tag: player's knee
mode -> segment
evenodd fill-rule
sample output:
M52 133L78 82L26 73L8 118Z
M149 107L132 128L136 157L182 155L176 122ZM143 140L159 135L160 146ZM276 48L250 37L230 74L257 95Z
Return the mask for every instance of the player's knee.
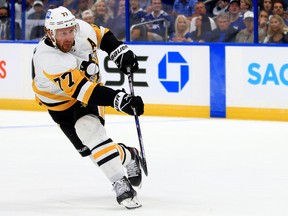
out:
M77 120L77 121L75 125L75 129L78 136L83 143L85 145L91 149L95 147L96 145L105 141L108 139L104 126L102 125L100 121L96 116L90 115L86 115Z

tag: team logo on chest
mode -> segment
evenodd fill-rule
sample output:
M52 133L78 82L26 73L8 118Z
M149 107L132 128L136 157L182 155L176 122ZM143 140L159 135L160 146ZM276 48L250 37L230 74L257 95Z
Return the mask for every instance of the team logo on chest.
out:
M87 61L83 60L80 66L80 69L85 72L85 76L92 81L97 81L98 76L99 72L98 60L97 59L96 55L93 53L92 52L89 56L89 60Z

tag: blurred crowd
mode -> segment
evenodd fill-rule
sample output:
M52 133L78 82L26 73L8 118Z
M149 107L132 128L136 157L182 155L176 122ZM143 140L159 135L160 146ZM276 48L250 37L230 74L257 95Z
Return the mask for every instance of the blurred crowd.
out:
M254 43L254 25L257 24L258 43L288 43L288 13L287 8L288 4L288 0L258 0L257 9L258 13L256 17L254 13L254 6L252 0L129 0L129 23L130 41L191 42L229 42L250 43ZM10 0L0 0L0 40L7 40L11 39L11 8L15 8L15 22L14 26L15 38L17 40L23 39L28 40L39 40L45 35L44 26L45 16L48 9L57 7L62 5L66 7L78 18L90 23L109 28L119 40L126 41L126 12L125 8L126 4L125 0L26 0L25 7L25 34L24 39L21 33L23 22L22 6L23 4L21 0L15 0L15 5L11 5ZM257 18L257 22L253 21Z

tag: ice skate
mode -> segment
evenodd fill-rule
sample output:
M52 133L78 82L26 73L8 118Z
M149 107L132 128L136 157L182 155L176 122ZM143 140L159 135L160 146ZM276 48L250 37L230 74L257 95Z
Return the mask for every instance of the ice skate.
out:
M141 159L139 155L138 151L136 148L128 147L130 151L131 155L131 162L126 166L127 170L128 179L133 186L137 186L137 187L141 188L142 176L142 171L140 165Z
M119 204L124 206L128 209L132 209L141 207L142 206L139 202L137 198L137 193L133 188L127 178L127 177L124 176L123 178L113 183L113 187L116 193L116 199Z

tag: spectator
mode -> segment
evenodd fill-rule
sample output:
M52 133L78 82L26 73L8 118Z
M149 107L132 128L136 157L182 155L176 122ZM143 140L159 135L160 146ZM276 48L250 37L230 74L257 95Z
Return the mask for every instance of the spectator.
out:
M33 7L35 12L34 12L28 16L26 25L27 24L30 22L33 22L31 23L32 25L29 39L32 40L39 40L45 35L44 28L44 21L46 14L46 13L44 10L44 6L42 1L40 1L36 0L35 2L34 0ZM43 22L38 22L41 20L43 20ZM32 21L33 20L34 20L36 21Z
M84 11L83 11L81 15L82 19L83 20L88 23L90 24L94 24L94 17L93 13L91 9L89 9Z
M94 18L94 23L99 26L107 27L107 24L109 20L109 17L107 8L105 0L97 0L93 5L91 9L94 15L95 19Z
M287 23L288 19L288 8L287 11L284 11L283 19L286 25L288 26L286 23Z
M173 27L173 23L171 23L171 17L166 12L162 10L162 4L161 0L151 0L151 5L153 9L153 11L145 16L144 21L152 21L158 19L163 19L167 22L161 21L156 21L152 23L146 25L147 27L148 37L153 41L166 41L169 34L170 34L174 31ZM166 33L166 28L167 30L167 36Z
M14 3L15 9L15 19L21 26L22 12L22 0L18 0L20 1L15 1L15 5ZM25 13L26 17L30 14L27 15L28 9L29 11L32 7L33 9L33 1L35 0L26 0L25 3L26 3L25 6L25 11L26 9ZM30 11L30 13L34 12L34 9ZM7 0L2 0L3 3L7 2L5 1ZM0 6L1 4L1 0L0 1Z
M178 15L175 21L175 32L170 35L169 40L171 42L190 42L192 41L191 34L189 31L189 23L187 18L183 15Z
M214 8L213 9L213 16L216 16L220 14L221 13L226 12L228 11L229 1L230 0L218 0Z
M144 21L147 14L140 6L140 0L130 0L130 27L131 27L136 24L138 24ZM145 25L141 25L139 26L133 27L133 29L131 31L131 40L134 41L146 41L148 40L147 35L147 30Z
M42 1L36 0L35 2L34 0L33 7L35 12L31 13L27 18L27 19L38 20L44 20L46 15L46 12L44 10L44 6Z
M251 11L252 9L252 1L250 0L240 0L240 16L243 17L244 17L245 12L247 11Z
M284 12L284 2L283 4L282 0L275 0L272 5L272 13L273 15L278 14L283 20L286 26L287 24L288 26L288 20L287 20L285 15Z
M254 16L253 12L249 11L247 11L244 15L244 21L246 28L242 30L236 35L236 39L235 42L248 43L253 43L254 41Z
M37 25L33 27L30 34L30 40L39 40L44 37L45 33L44 26L40 25Z
M140 8L141 8L147 13L151 13L153 10L151 4L150 5L151 0L140 0Z
M267 15L272 15L272 0L261 0L259 7L261 11L262 10L263 10L267 12L269 14Z
M202 14L197 17L196 18L196 30L191 32L192 36L192 40L195 42L206 42L210 40L211 32L212 30L210 22L208 15L204 14Z
M170 16L172 16L173 8L173 7L175 0L162 0L162 10L166 11Z
M89 6L89 1L87 0L77 0L78 4L77 3L76 11L74 13L75 17L81 19L82 19L81 15L83 11L90 9Z
M121 0L119 1L118 10L118 14L114 19L110 19L107 25L112 31L117 39L123 41L126 39L126 24L125 7L125 0Z
M75 14L78 6L78 0L64 0L63 5L65 7L70 10L73 14Z
M194 13L192 14L192 18L197 17L201 14L207 14L207 9L206 11L205 3L200 1L199 1L195 3L194 6Z
M228 9L230 17L230 25L236 29L236 30L240 31L245 28L245 23L244 25L243 17L240 16L240 0L231 0L229 4Z
M140 6L140 0L130 0L130 25L133 26L131 25L137 24L144 21L145 17L147 14Z
M5 2L4 4L4 2L0 4L0 40L11 40L11 24L10 15L10 11L8 3ZM17 39L17 40L21 39L21 29L19 23L15 22L15 39Z
M139 25L141 26L136 26L132 29L131 34L131 41L150 41L153 39L148 39L147 30L145 26L143 25Z
M190 20L192 19L192 15L194 12L194 6L197 1L198 0L175 0L173 6L173 10L172 15L176 17L179 15L185 15L188 20Z
M195 17L192 18L190 25L190 32L192 32L196 30L196 20L201 14L206 15L207 15L207 11L205 7L205 4L202 2L197 2L194 7L195 11ZM211 28L211 30L217 29L215 28L217 27L215 22L214 19L208 16L209 21Z
M216 15L213 15L213 10L216 5L218 1L219 0L210 0L208 1L198 0L198 2L203 2L207 11L206 15L207 14L209 17L213 17ZM194 9L195 11L195 8Z
M54 9L58 7L57 6L53 4L50 4L48 8L48 10L50 9Z
M264 40L264 43L272 43L283 44L287 44L288 42L288 35L286 34L284 29L286 26L281 16L277 14L275 14L270 16L268 28L267 35Z
M268 25L268 21L269 13L267 11L263 10L262 9L259 13L258 20L258 30L259 34L263 34L265 36L267 32ZM263 42L263 38L262 41L259 37L259 42Z
M118 2L117 4L116 0L106 0L106 5L108 13L109 18L112 19L117 16L118 10Z
M64 0L42 0L42 1L44 5L44 10L47 11L48 9L58 7L63 5L64 4Z
M235 42L235 39L238 32L238 30L237 30L230 25L229 16L230 15L224 12L222 13L220 13L216 18L216 23L218 27L211 32L211 36L208 42Z
M25 7L26 5L26 18L31 14L35 12L35 10L33 6L34 0L27 0L26 3ZM21 15L22 13L22 2L21 4Z

